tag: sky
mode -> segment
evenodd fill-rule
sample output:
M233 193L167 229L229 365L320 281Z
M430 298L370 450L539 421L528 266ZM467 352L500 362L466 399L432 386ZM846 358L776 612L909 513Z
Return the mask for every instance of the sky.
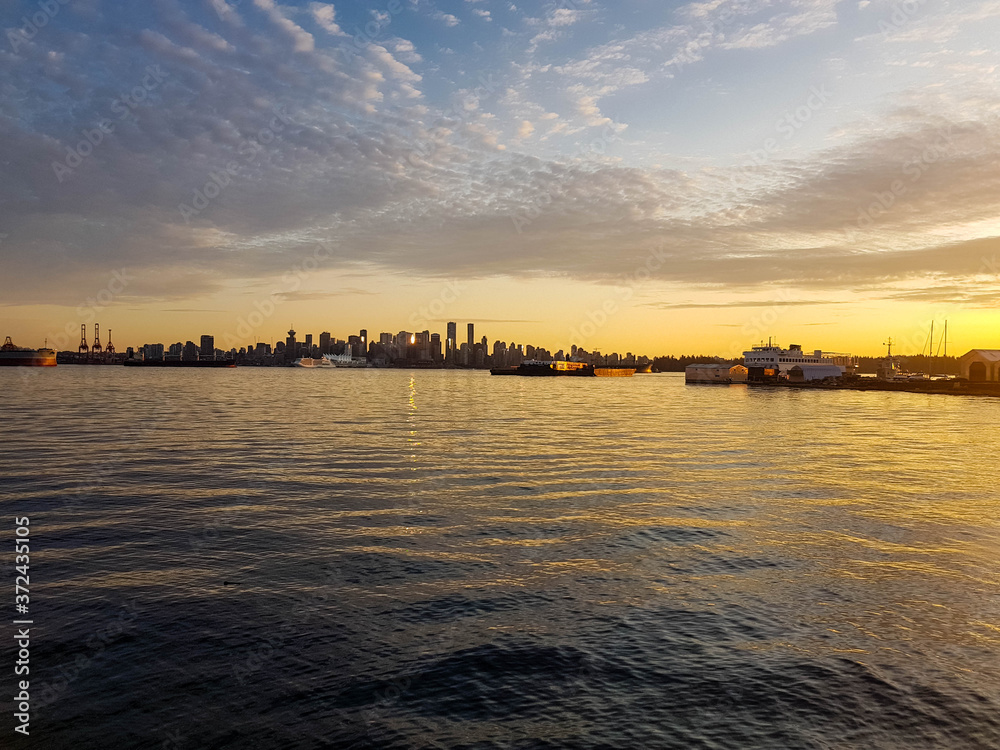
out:
M708 0L692 3L645 0L385 0L326 3L265 0L0 0L0 333L23 345L77 348L81 323L113 329L116 346L194 340L208 332L222 348L283 339L288 329L343 338L358 331L444 330L447 320L476 323L476 335L550 347L657 354L691 352L733 355L766 338L831 351L878 354L891 335L902 352L918 352L949 320L949 354L1000 343L1000 0Z

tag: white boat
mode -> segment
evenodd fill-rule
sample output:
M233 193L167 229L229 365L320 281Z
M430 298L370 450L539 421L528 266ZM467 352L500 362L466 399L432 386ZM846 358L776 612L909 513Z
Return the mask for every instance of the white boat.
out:
M747 368L761 368L774 371L778 376L795 380L821 380L828 377L840 377L853 369L851 356L847 354L829 354L817 349L811 353L805 353L800 345L792 344L786 349L770 342L766 345L754 346L748 351L743 352L744 364Z
M293 362L293 366L297 367L314 369L317 368L325 369L334 367L333 365L325 359L303 358L298 358Z
M366 358L362 357L355 357L348 353L339 355L329 354L324 354L323 358L327 365L325 366L356 368L363 368L368 366L368 362Z

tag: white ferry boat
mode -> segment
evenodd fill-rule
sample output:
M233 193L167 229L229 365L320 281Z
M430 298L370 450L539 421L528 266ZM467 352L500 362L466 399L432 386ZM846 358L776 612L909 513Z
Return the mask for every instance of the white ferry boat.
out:
M821 350L815 350L811 353L806 353L799 344L792 344L786 349L770 342L766 345L753 346L749 351L743 352L745 368L761 368L774 371L774 375L792 380L819 380L829 377L840 377L853 368L851 355L826 353Z
M297 367L314 369L317 368L323 369L332 368L334 365L324 359L304 358L298 358L293 362L293 366Z
M366 358L362 357L355 357L348 353L336 355L332 354L323 354L324 361L330 364L326 366L356 368L363 368L368 366L368 362Z

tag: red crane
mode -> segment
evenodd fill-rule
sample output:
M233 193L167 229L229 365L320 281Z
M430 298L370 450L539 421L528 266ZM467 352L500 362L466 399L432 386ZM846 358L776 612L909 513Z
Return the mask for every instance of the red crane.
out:
M102 353L103 349L100 339L99 332L99 324L95 324L95 339L91 349L92 354L97 354Z
M108 331L109 339L106 347L105 352L110 355L115 355L115 348L112 342L112 329L109 328Z
M81 323L81 340L78 351L81 353L85 354L89 353L89 347L87 343L86 336L86 325Z

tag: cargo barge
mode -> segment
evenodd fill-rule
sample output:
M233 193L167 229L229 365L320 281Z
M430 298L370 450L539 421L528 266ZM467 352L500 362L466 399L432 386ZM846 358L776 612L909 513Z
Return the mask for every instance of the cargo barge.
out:
M17 346L12 342L11 337L7 336L4 343L0 348L0 366L56 367L56 351L45 347L37 350Z
M635 372L635 368L613 367L597 367L583 362L561 361L550 361L528 360L516 367L494 368L490 370L491 375L504 375L543 377L563 376L576 377L631 377Z
M233 360L172 360L168 359L158 360L125 359L124 366L145 367L176 367L199 368L235 368L237 363Z

